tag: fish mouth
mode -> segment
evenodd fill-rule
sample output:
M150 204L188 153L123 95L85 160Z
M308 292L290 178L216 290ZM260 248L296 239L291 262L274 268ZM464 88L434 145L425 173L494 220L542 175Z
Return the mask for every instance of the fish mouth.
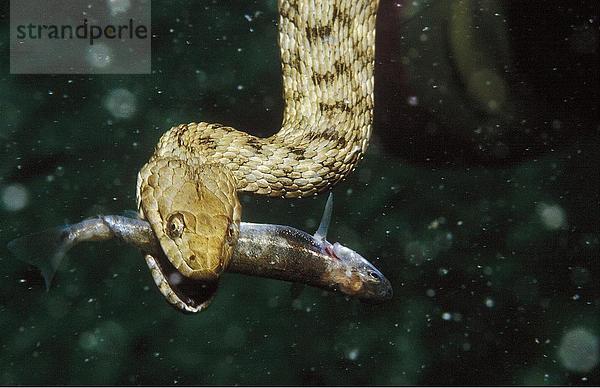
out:
M393 288L390 281L384 276L382 272L377 269L376 267L371 264L371 272L369 276L377 275L375 276L379 278L379 282L372 287L372 293L378 296L378 302L383 302L389 300L393 297Z
M174 307L184 312L191 313L196 313L206 309L212 300L218 287L218 281L210 281L194 279L184 276L180 271L175 268L163 253L155 255L145 254L145 260L150 270L155 283L168 302Z
M362 303L363 302L370 304L379 304L390 300L393 296L393 289L391 284L387 278L386 278L378 271L380 278L379 282L376 284L366 282L364 296L358 296Z
M354 268L353 271L355 274L357 289L360 284L360 292L356 293L357 298L362 302L369 304L379 304L390 300L393 296L393 289L391 283L379 270L370 264L366 266L359 266Z
M352 294L358 298L361 302L369 304L379 304L390 300L393 296L393 288L389 280L374 266L361 256L357 255L354 258L360 258L359 263L355 263L351 266L351 270L346 272L340 281L343 285L344 292L347 294Z

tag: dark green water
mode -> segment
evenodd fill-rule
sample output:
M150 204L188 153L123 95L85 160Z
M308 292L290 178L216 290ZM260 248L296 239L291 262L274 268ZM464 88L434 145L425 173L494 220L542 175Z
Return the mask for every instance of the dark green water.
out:
M489 1L382 3L378 29L375 126L371 146L354 173L337 187L331 237L359 251L381 269L394 285L394 299L377 307L307 287L297 300L292 299L289 283L225 274L218 295L206 313L185 316L168 306L156 288L139 251L113 242L78 246L58 272L53 289L46 293L38 271L11 256L5 244L15 237L98 214L119 214L135 207L136 172L150 156L160 135L174 124L192 121L220 122L264 136L278 129L282 108L274 1L172 2L154 0L152 4L152 75L118 76L10 76L8 65L8 4L1 4L0 61L0 293L0 384L292 384L296 385L441 384L599 384L600 340L600 181L598 13L588 1L569 6L554 1L541 6ZM244 221L287 224L312 232L318 223L326 197L293 201L242 196Z

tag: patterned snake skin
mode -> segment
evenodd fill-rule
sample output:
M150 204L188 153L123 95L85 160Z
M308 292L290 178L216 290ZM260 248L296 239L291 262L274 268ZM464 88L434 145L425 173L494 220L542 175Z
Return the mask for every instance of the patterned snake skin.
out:
M243 191L275 197L297 198L317 194L338 182L352 170L367 148L371 132L373 105L373 81L377 0L279 0L279 41L283 79L284 114L281 130L269 138L259 138L220 124L196 123L182 124L172 128L162 136L150 160L139 172L137 190L138 206L141 216L149 220L170 262L185 276L195 279L215 280L227 265L239 232L241 210L236 191Z

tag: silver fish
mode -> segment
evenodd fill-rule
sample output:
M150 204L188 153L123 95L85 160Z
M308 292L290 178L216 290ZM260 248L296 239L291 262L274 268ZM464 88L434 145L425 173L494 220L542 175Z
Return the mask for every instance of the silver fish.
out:
M331 218L332 199L330 195L320 226L314 236L292 227L280 225L241 222L240 235L227 271L248 275L283 280L343 293L369 303L379 303L390 299L393 295L391 284L381 272L359 254L339 243L331 243L326 240L327 229ZM206 305L215 293L217 285L186 278L169 265L148 222L137 218L114 215L103 215L70 225L19 238L10 242L7 247L18 258L41 269L48 288L65 254L74 246L83 242L117 239L134 246L158 259L162 274L178 297L188 305L195 306Z

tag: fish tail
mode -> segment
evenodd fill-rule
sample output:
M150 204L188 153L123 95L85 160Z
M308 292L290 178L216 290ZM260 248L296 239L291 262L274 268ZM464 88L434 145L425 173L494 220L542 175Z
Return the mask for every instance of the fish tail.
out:
M7 247L16 258L28 264L35 266L40 270L45 281L46 289L48 291L57 270L68 251L74 244L66 227L57 227L37 233L18 238L9 242Z

